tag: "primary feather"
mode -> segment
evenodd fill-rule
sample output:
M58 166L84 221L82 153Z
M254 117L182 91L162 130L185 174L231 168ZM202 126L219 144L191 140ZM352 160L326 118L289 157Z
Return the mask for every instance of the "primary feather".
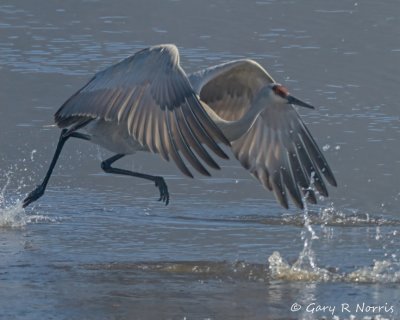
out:
M229 158L218 145L216 141L230 145L229 142L203 109L184 71L180 66L178 49L173 45L160 45L141 50L132 56L98 73L80 90L64 103L55 115L55 120L58 126L64 128L89 119L97 119L115 123L119 126L126 128L127 132L146 149L161 155L166 160L173 159L180 170L186 175L193 177L182 158L181 154L190 162L192 166L202 174L209 175L208 171L198 159L198 155L206 164L214 168L220 168L202 145L208 146L214 153L224 158Z
M288 193L298 207L303 208L302 198L304 195L309 202L316 203L316 198L313 190L309 189L311 181L322 195L327 196L328 192L324 183L322 176L332 185L336 186L336 181L326 160L297 112L291 104L278 105L266 105L250 129L237 140L231 141L232 150L235 156L240 162L252 175L258 179L265 188L272 191L281 205L288 208ZM189 80L202 101L215 111L222 119L233 121L240 119L252 106L259 92L266 86L276 82L256 61L245 59L233 61L205 69L189 75Z

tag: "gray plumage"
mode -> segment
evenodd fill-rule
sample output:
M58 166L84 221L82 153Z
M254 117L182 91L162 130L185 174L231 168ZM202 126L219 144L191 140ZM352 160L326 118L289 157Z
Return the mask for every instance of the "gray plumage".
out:
M211 175L194 154L192 148L205 163L214 168L220 168L202 145L205 145L222 158L229 158L217 144L215 140L229 145L229 142L203 109L179 63L179 54L177 48L173 45L162 45L144 49L126 59L98 73L80 90L63 104L61 108L55 113L55 123L62 128L71 126L89 119L98 119L110 122L127 130L129 136L139 142L142 147L160 155L166 160L172 158L178 167L186 176L194 177L180 156L181 152L196 170L205 175ZM123 150L119 153L132 153L136 150Z
M287 103L271 104L266 106L250 129L238 139L231 142L232 150L235 156L246 169L261 182L264 187L273 192L282 206L288 207L287 191L297 206L303 208L302 196L307 195L307 199L312 203L316 203L315 193L309 187L312 179L317 190L324 196L328 196L328 192L323 180L323 175L332 186L337 185L333 174L328 164L309 131L292 105ZM190 75L189 80L202 101L210 107L222 118L226 120L234 121L239 119L252 108L255 98L263 88L276 82L256 61L245 59L230 62L205 69Z
M233 61L215 66L187 75L180 66L178 49L173 45L159 45L144 49L114 65L99 72L81 89L65 102L55 114L55 122L63 130L51 165L42 184L24 200L24 207L42 196L65 141L70 137L74 137L92 141L116 153L114 157L103 161L102 168L107 172L135 176L153 181L160 190L160 199L169 204L168 190L163 178L110 167L112 163L124 156L139 151L148 151L159 154L167 161L171 159L185 175L193 177L186 161L202 175L210 175L207 166L216 169L220 168L209 152L225 159L229 158L218 144L222 143L230 147L238 160L267 189L273 191L280 204L288 208L288 193L298 207L303 208L302 196L314 204L316 200L314 192L308 188L312 182L322 195L327 196L328 192L323 177L332 185L336 186L335 178L323 155L292 104L312 108L310 105L290 95L286 88L279 84L256 62L246 59ZM85 130L88 134L78 133L80 129Z

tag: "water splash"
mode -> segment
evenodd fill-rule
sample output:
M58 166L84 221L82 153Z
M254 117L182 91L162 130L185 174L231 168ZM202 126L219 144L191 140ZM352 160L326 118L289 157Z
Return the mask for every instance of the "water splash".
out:
M318 239L318 237L312 227L311 221L309 217L309 211L307 202L306 198L309 196L309 192L315 192L314 183L314 173L312 173L310 181L310 185L309 189L305 194L303 198L303 202L304 208L303 213L304 227L301 232L301 239L305 242L302 251L301 251L297 260L292 267L296 270L306 270L315 271L318 269L316 265L315 258L315 254L312 248L312 241Z
M274 252L268 259L271 278L288 281L300 281L339 282L362 283L378 283L383 284L400 282L400 265L396 263L387 260L375 261L373 265L368 267L362 267L351 272L347 273L339 273L335 270L330 270L322 268L316 266L312 269L299 266L295 262L292 266L282 258L279 252Z
M344 280L349 282L372 283L396 283L400 282L400 265L397 263L391 261L385 260L380 261L376 260L372 266L368 267L363 267L345 275Z
M8 187L11 181L11 173L9 172L5 174L6 181L0 192L0 227L12 227L12 228L25 226L27 223L27 217L23 208L22 207L22 201L18 201L14 203L10 203L10 201L7 201L5 194Z
M47 216L35 214L27 214L27 213L22 206L22 198L20 192L21 188L25 186L22 180L16 190L12 190L15 196L8 196L7 193L9 187L12 179L13 171L11 170L4 174L5 182L0 191L0 228L22 228L31 223L50 222L54 222L58 220Z
M326 281L332 279L333 275L332 273L325 269L318 267L316 263L316 255L312 248L313 241L319 239L315 231L312 227L311 221L309 215L309 211L306 199L309 191L315 192L313 187L314 183L314 175L312 175L309 190L305 194L303 200L304 209L303 212L303 228L301 232L301 238L304 242L303 248L294 264L290 265L286 262L283 259L278 252L274 252L268 259L271 276L274 278L290 280L315 281L315 280Z
M313 224L320 224L322 234L327 234L332 238L333 229L326 226L331 225L376 225L376 234L375 239L379 241L382 237L380 225L398 225L395 222L372 218L367 214L364 216L355 215L349 216L336 210L332 204L327 208L321 208L317 216L310 216L307 203L303 197L304 210L299 222L303 227L301 233L301 238L304 244L297 259L292 265L285 261L279 252L274 252L268 259L270 275L272 279L277 279L289 281L318 281L370 283L400 283L400 262L395 260L396 255L392 254L393 261L385 260L375 260L372 266L362 267L351 272L347 272L340 273L338 268L329 268L329 270L318 266L316 262L316 254L312 248L313 241L320 239L313 228ZM313 175L309 189L316 192L313 186Z
M327 269L317 266L316 261L316 255L312 248L313 241L319 239L315 231L312 227L312 222L309 215L307 204L304 202L303 223L303 228L301 232L301 237L304 242L303 248L299 254L298 259L291 265L283 259L279 252L274 252L268 259L270 274L271 278L289 281L309 281L367 283L400 283L400 262L395 260L396 255L392 254L393 261L385 260L374 260L373 265L366 267L361 267L351 272L347 272L340 273L338 268L331 268ZM335 211L332 205L327 209L321 209L320 214L320 219L329 221L329 213ZM381 220L373 220L372 222L378 224L375 239L379 241L382 237L379 225ZM368 214L365 221L371 222ZM321 228L321 232L325 232L325 228ZM397 235L396 230L391 235Z
M292 266L281 257L280 253L275 251L268 259L270 273L271 279L277 279L291 281L330 281L334 280L339 276L325 269L314 266L310 268L304 264L305 257L306 253L302 252L299 258Z

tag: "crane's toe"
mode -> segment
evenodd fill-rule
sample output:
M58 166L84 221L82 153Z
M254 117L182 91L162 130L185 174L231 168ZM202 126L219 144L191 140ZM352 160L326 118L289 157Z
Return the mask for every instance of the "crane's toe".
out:
M160 198L157 200L165 203L165 205L168 205L169 201L169 194L167 185L163 177L155 177L155 186L159 188L160 194Z
M23 200L23 205L22 203L23 208L27 207L29 204L35 201L41 197L44 193L45 188L41 185L38 185L33 191L29 193L27 197Z

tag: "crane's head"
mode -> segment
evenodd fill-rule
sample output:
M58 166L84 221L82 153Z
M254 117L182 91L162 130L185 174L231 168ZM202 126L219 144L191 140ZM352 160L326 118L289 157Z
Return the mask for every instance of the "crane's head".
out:
M291 104L313 109L315 108L311 105L307 103L302 101L290 94L287 88L280 84L276 83L273 83L269 85L269 98L278 103L279 103Z

